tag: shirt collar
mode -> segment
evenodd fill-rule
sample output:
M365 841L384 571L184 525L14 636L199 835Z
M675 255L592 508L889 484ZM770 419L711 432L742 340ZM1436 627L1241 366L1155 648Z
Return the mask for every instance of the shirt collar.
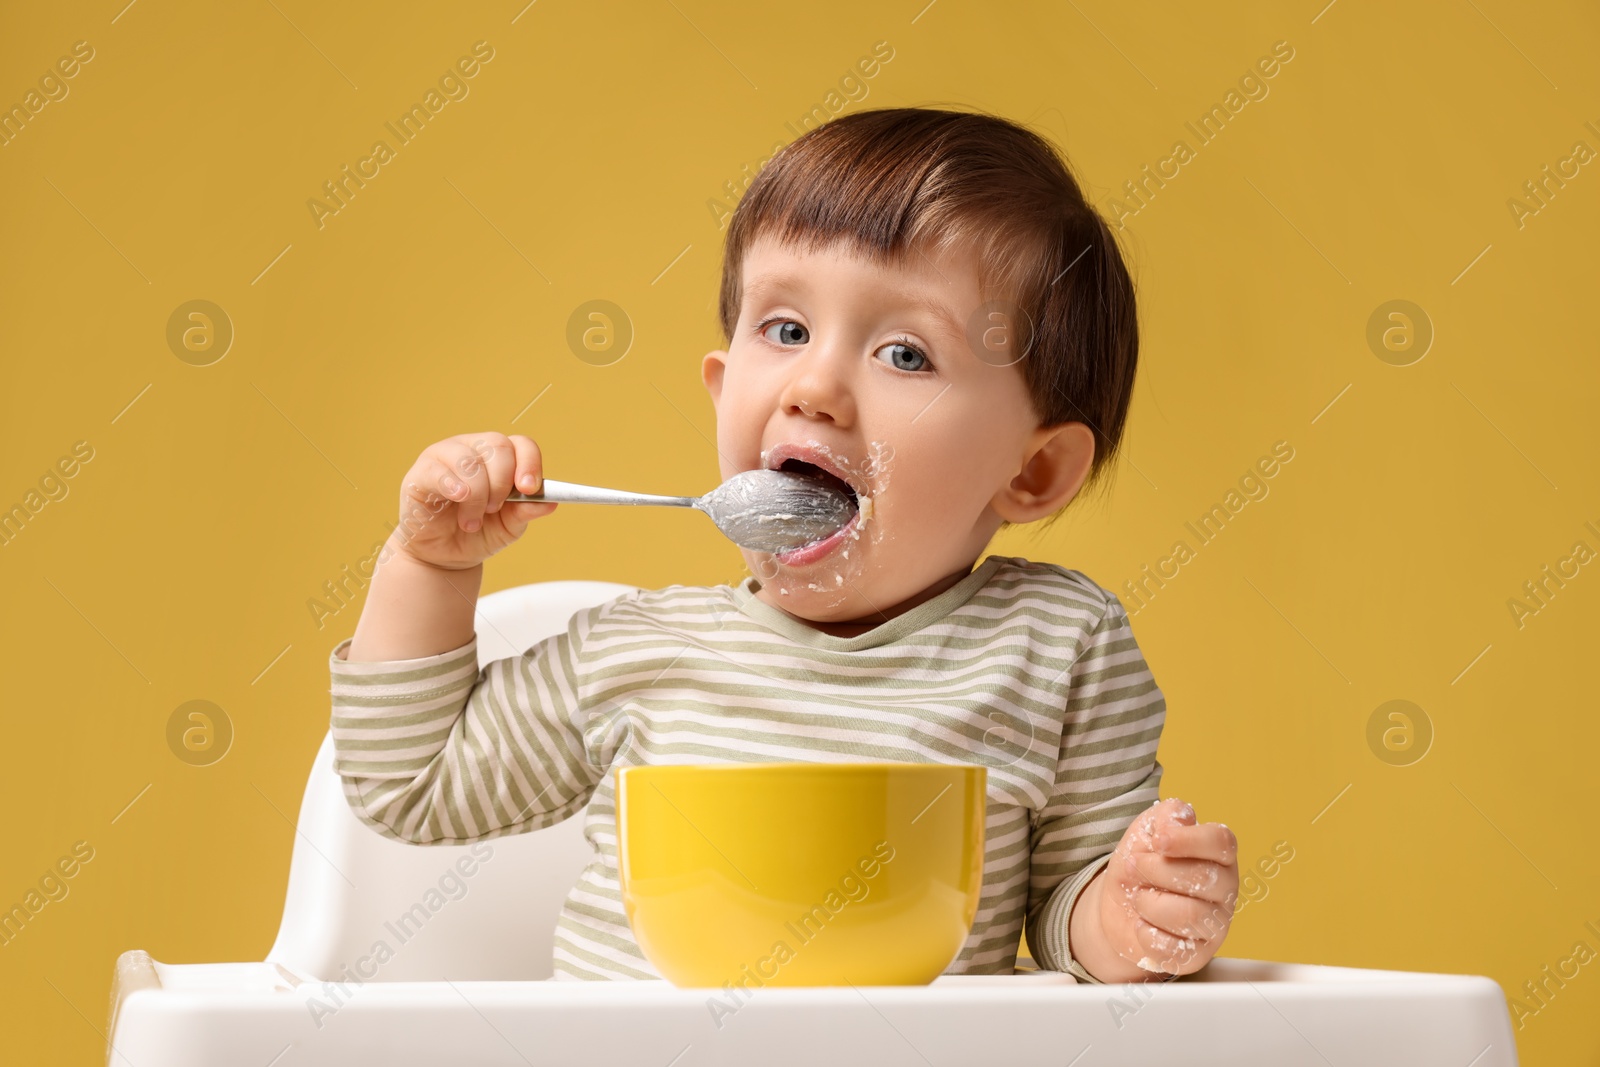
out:
M735 604L742 613L797 644L828 651L851 652L885 645L910 635L938 621L967 602L985 585L1008 557L990 555L959 582L932 598L865 632L849 638L826 634L757 598L755 593L762 585L755 576L747 576L737 587L731 587Z

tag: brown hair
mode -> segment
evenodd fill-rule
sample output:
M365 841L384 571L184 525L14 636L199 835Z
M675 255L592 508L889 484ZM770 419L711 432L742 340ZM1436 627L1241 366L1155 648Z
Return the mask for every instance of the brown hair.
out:
M759 235L813 251L841 239L856 253L887 265L903 265L911 255L967 246L977 255L983 299L1015 300L1032 326L1031 343L1017 362L1041 426L1084 422L1095 436L1095 454L1084 488L1101 483L1120 444L1136 371L1138 340L1134 288L1110 227L1087 201L1060 152L1035 132L995 115L923 108L881 108L842 116L806 133L774 155L761 169L733 213L726 238L719 306L722 335L731 342L742 300L742 264L747 249Z

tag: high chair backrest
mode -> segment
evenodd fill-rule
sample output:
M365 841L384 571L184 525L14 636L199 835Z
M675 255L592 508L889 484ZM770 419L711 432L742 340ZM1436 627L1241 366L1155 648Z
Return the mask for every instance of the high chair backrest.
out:
M581 832L586 809L549 828L462 846L413 846L387 839L360 822L349 807L332 764L332 737L326 735L315 759L299 813L284 911L276 941L266 959L306 976L335 981L539 980L551 977L554 927L563 901L593 853ZM511 588L480 598L476 620L479 665L519 654L540 641L565 629L574 613L633 591L635 586L593 581L552 581Z

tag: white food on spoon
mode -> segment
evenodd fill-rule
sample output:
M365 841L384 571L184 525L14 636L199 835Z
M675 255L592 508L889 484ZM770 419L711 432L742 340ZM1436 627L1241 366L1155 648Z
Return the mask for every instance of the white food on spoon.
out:
M834 534L862 510L845 482L808 464L808 471L752 470L735 475L696 502L694 506L706 513L724 534L740 546L759 551L782 552L814 543Z

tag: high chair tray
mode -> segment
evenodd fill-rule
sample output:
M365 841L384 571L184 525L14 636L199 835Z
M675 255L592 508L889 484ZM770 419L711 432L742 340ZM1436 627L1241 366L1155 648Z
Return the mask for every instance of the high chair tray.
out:
M735 1002L724 991L677 989L663 981L607 982L372 982L342 987L302 978L272 963L166 965L131 951L119 959L107 1062L114 1067L275 1067L468 1064L513 1067L568 1063L597 1067L707 1067L711 1065L870 1064L874 1067L967 1067L979 1063L1112 1065L1170 1062L1192 1067L1214 1064L1512 1067L1518 1062L1503 993L1489 978L1219 959L1199 974L1166 985L1080 985L1065 973L1033 971L1009 976L945 976L924 987L762 988Z

